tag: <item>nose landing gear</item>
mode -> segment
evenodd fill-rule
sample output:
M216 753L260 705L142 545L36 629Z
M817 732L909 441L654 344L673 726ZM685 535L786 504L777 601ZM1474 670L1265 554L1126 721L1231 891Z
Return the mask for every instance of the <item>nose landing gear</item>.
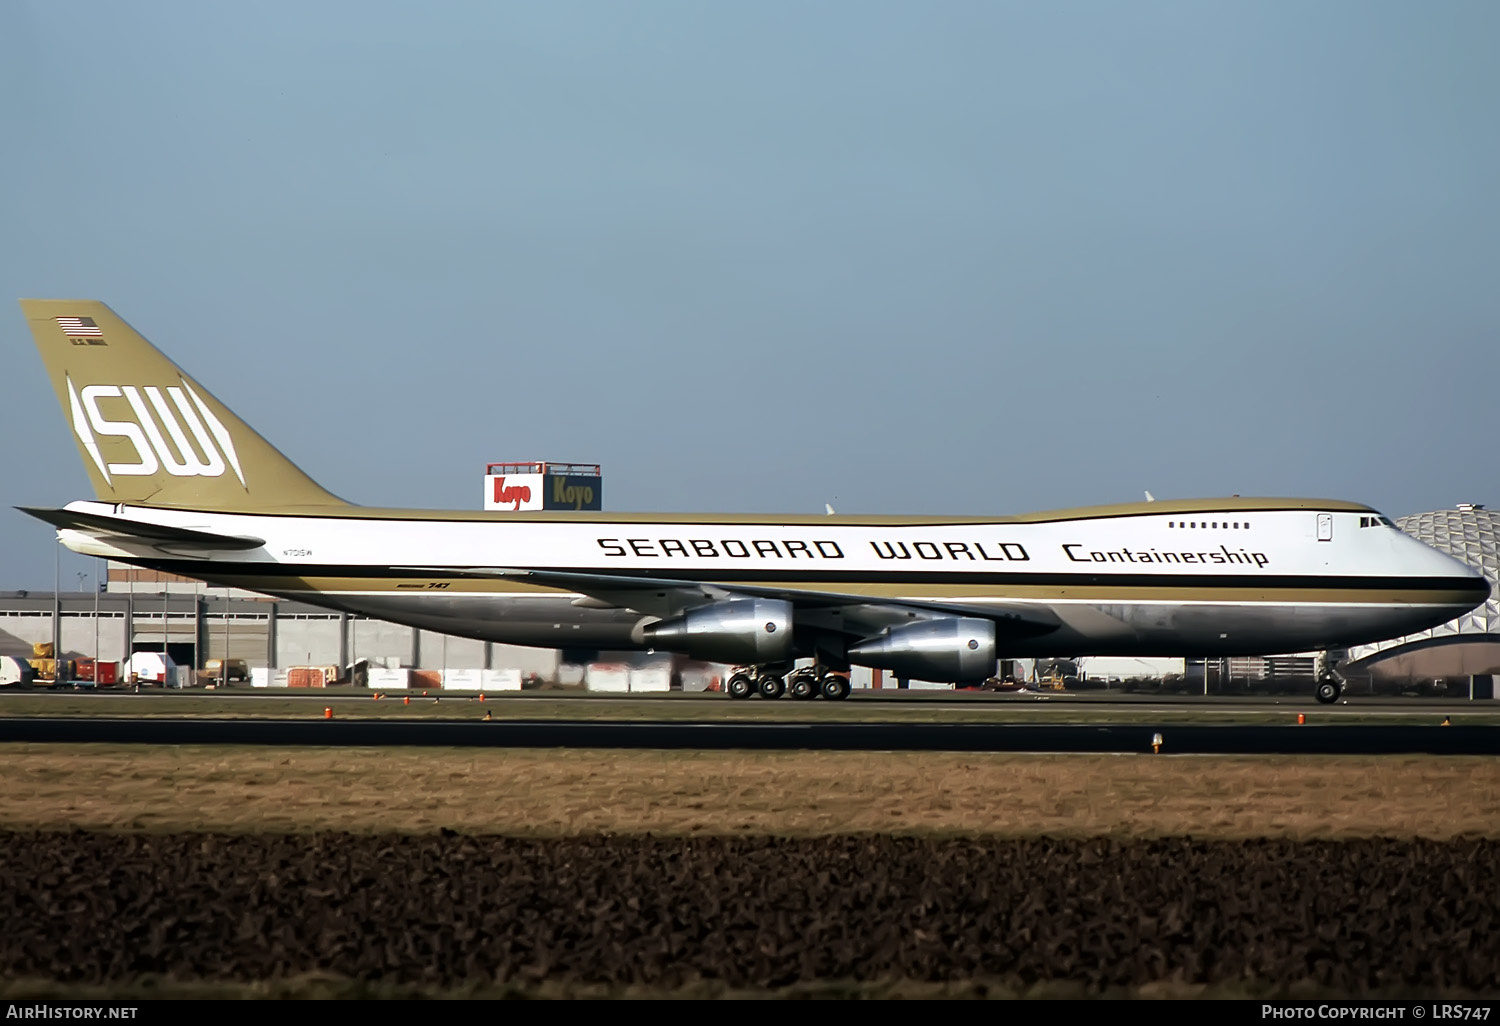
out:
M1314 671L1316 680L1315 697L1320 704L1335 704L1342 695L1346 682L1336 668L1337 659L1342 657L1343 653L1320 652L1315 660Z

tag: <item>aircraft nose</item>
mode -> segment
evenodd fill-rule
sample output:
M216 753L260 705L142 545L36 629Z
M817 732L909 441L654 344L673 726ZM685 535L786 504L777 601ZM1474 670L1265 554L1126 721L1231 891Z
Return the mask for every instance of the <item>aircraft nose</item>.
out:
M1422 540L1407 537L1410 565L1413 571L1419 566L1423 567L1421 573L1434 581L1442 591L1450 593L1454 606L1461 605L1467 610L1475 608L1491 598L1492 582L1482 569L1450 553L1437 548Z
M1469 608L1474 608L1490 599L1492 592L1492 583L1489 577L1478 567L1454 556L1434 549L1433 553L1442 559L1446 575L1454 579L1458 591L1462 592L1463 600L1469 603Z
M1471 581L1489 581L1482 569L1458 557L1444 553L1453 574Z

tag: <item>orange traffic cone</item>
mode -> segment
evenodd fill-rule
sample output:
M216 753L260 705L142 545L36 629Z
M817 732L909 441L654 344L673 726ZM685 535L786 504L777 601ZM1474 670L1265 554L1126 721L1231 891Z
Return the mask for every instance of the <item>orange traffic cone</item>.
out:
M324 719L332 719L333 713L331 707L325 707L324 712Z
M403 696L403 705L409 705L409 700L410 702L409 696Z
M1301 725L1305 724L1305 714L1301 713L1298 713L1297 718L1297 723Z

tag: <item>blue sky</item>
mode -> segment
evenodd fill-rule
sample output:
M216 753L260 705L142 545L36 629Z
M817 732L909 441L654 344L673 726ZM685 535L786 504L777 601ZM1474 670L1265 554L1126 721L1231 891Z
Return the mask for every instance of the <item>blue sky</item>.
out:
M103 299L333 492L368 504L477 508L485 462L549 458L603 463L605 508L621 510L996 514L1166 496L1309 495L1369 501L1394 516L1496 496L1488 441L1500 361L1500 138L1494 115L1500 6L1489 2L849 2L269 3L241 5L14 0L0 5L0 294ZM51 587L50 530L9 508L87 498L88 481L17 307L0 308L0 589ZM65 553L64 582L93 562Z

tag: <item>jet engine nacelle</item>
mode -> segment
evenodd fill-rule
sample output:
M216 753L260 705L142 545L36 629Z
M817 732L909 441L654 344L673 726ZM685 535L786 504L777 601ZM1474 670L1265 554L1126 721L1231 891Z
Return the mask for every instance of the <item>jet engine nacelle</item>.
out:
M640 630L643 641L651 646L709 661L744 664L791 662L793 655L793 606L782 600L754 598L723 601L692 609L678 616L646 625Z
M982 681L994 675L997 658L994 622L984 619L955 617L917 622L893 628L881 636L863 641L848 648L848 657L854 662L891 671L900 677L927 680L963 682Z

